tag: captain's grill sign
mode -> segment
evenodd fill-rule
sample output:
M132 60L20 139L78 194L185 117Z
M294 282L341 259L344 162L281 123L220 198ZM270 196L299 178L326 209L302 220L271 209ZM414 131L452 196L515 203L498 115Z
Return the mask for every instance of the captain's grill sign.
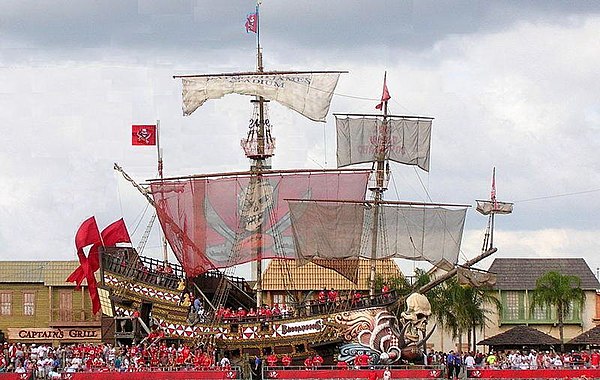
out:
M101 332L99 328L21 328L8 328L7 330L9 339L17 341L38 341L59 340L80 341L84 341L88 340L97 341L101 339Z
M276 328L277 335L282 336L291 336L307 334L316 333L323 331L325 329L325 325L322 319L318 319L314 320L310 320L298 322L283 324Z

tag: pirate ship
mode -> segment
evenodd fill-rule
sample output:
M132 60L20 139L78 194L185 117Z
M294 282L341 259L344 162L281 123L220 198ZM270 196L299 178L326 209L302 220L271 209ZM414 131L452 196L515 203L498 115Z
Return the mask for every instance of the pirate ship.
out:
M432 309L422 293L456 273L455 268L406 298L399 297L394 291L379 293L375 290L376 261L401 258L454 266L457 261L467 205L413 203L383 200L390 173L390 161L429 170L429 152L432 118L388 114L389 93L385 84L378 114L336 114L338 168L311 170L274 170L269 163L276 150L267 103L275 101L313 121L324 122L341 71L264 71L260 43L257 37L257 71L203 75L175 76L182 81L184 115L191 115L209 99L217 99L231 93L250 96L253 110L246 137L241 140L242 150L251 163L249 171L172 177L148 180L148 186L140 186L115 163L115 168L142 193L154 207L166 240L177 259L177 264L141 256L135 248L105 246L100 250L102 312L114 318L115 339L132 342L155 338L210 344L234 360L257 356L288 354L299 360L318 352L323 356L351 360L359 352L367 353L376 363L391 364L418 357L419 350L431 331L427 331L427 321ZM302 265L309 262L333 270L356 282L359 260L370 261L369 293L359 302L307 303L297 299L290 305L293 312L287 315L225 318L217 312L223 307L251 309L263 307L262 262L268 259L282 260L288 265ZM249 262L255 263L257 281L253 284L232 274L235 266ZM187 297L190 291L199 297L203 312L198 315ZM496 251L490 247L479 256L463 265L468 267ZM373 166L364 170L345 167L369 162ZM399 315L394 311L405 302L407 308Z

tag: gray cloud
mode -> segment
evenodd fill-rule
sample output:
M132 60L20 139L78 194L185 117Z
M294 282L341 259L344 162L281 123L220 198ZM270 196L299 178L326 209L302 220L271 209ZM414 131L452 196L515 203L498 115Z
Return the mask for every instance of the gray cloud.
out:
M539 250L592 257L597 224L594 219L600 206L596 192L575 194L600 187L598 162L600 110L594 84L600 80L596 65L600 57L597 41L599 3L595 2L434 2L332 1L280 2L265 0L261 10L263 26L262 42L268 69L345 69L351 72L342 76L331 109L337 112L371 112L381 91L382 72L387 69L393 112L435 116L431 174L420 173L422 185L411 168L395 168L395 188L387 195L403 199L426 200L425 187L434 201L469 203L489 195L491 168L497 166L499 198L516 202L514 215L500 219L498 244L516 255L540 255L534 237L544 241ZM176 73L251 70L255 65L254 35L243 32L244 16L253 10L253 2L138 1L52 2L21 1L0 3L0 100L3 148L0 152L0 258L9 259L18 251L26 258L73 258L72 240L77 224L94 213L102 226L123 215L130 226L140 225L133 240L138 241L144 226L138 217L146 202L127 184L112 173L112 162L119 161L138 181L155 176L155 152L151 149L134 149L128 145L130 123L162 120L166 172L172 175L245 169L248 165L238 146L250 113L246 98L232 96L223 101L210 101L189 118L181 118L179 83L170 77ZM333 122L315 125L275 105L271 109L278 146L274 167L334 166ZM470 211L465 246L469 253L477 252L485 219Z

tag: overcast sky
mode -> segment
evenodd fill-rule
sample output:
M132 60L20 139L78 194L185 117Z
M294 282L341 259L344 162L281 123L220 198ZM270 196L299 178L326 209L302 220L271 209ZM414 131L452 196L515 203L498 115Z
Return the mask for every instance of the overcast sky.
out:
M597 248L600 183L600 97L597 92L600 81L600 3L589 1L310 1L263 1L261 8L261 42L266 70L348 70L340 79L331 107L332 112L373 112L381 93L383 73L387 71L391 113L434 116L430 173L394 165L394 179L387 198L421 201L434 201L474 204L475 199L489 198L492 168L496 166L498 199L516 203L513 215L498 217L495 242L501 257L584 257L594 272L600 264ZM181 83L171 77L176 74L252 71L255 67L255 35L245 33L244 20L255 7L252 1L233 0L217 2L182 0L0 1L0 249L1 260L76 259L73 238L79 223L95 214L101 227L123 216L137 246L149 217L145 200L111 168L116 161L139 182L156 176L156 149L130 146L130 125L161 121L166 176L247 169L248 163L239 147L251 112L248 99L234 95L208 102L190 117L181 116ZM278 146L273 163L276 168L315 168L335 166L334 119L330 114L325 124L312 122L274 104L270 110ZM487 220L472 209L468 211L462 259L479 254ZM144 253L160 257L160 244L154 232Z

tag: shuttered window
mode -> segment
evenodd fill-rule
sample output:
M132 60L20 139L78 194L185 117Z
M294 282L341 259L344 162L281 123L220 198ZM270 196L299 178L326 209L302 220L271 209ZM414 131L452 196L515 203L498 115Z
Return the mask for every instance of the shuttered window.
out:
M72 291L63 291L59 293L59 320L62 321L67 322L72 320L73 296Z
M7 316L11 315L12 313L12 293L8 292L1 292L0 295L0 315Z
M35 314L35 293L33 292L24 292L23 295L23 315L26 316L34 316Z

